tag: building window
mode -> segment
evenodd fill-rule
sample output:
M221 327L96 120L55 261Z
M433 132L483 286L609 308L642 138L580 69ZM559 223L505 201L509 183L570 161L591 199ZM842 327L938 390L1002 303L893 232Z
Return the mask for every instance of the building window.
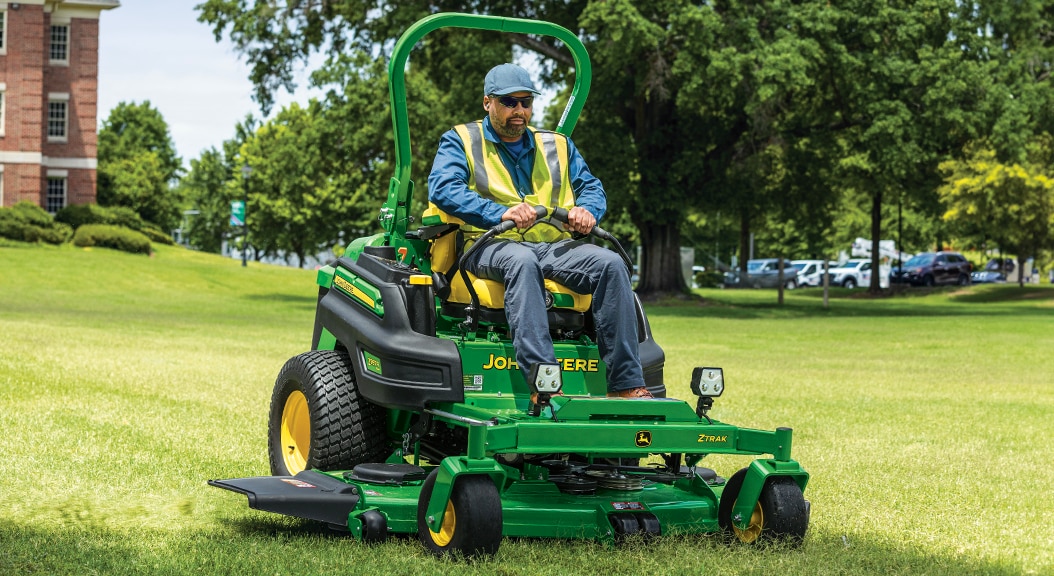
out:
M6 116L6 86L4 83L0 83L0 137L5 136Z
M6 48L7 44L6 41L7 19L7 10L0 10L0 54L6 54Z
M68 101L64 100L49 100L48 105L47 134L48 141L67 141L68 116Z
M45 204L47 212L54 214L66 206L67 192L67 177L48 177Z
M51 25L49 57L51 63L67 63L69 52L69 25L65 24L61 25Z

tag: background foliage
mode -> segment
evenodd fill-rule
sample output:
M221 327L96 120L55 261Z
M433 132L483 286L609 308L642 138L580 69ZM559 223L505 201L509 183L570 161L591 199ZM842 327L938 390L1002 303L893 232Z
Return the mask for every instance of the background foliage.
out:
M434 11L456 11L550 20L579 33L593 59L593 89L574 137L609 192L609 228L641 248L641 294L680 291L679 246L696 246L698 263L713 265L737 257L743 265L753 244L757 256L834 257L856 237L897 238L908 253L936 249L1000 249L1043 258L1051 248L1050 219L1038 215L1030 223L1028 244L978 233L978 225L958 221L950 196L937 192L951 175L965 171L975 150L987 148L999 162L1022 165L1051 132L1054 107L1050 85L1052 0L1022 0L1010 6L998 0L848 1L833 4L824 0L702 3L685 0L578 0L515 2L504 0L409 0L379 11L367 0L277 4L268 0L203 0L199 20L232 41L250 65L261 111L269 114L275 91L291 88L295 71L318 53L324 62L310 76L326 96L263 120L245 119L231 141L193 161L181 190L201 216L190 221L191 239L202 249L218 250L223 238L226 206L241 194L240 167L249 164L257 175L281 173L291 154L314 167L310 174L282 176L284 181L250 180L250 236L256 256L296 256L329 248L376 229L376 210L387 191L392 149L385 64L395 40L412 22ZM543 117L551 127L562 108L574 70L568 51L550 38L441 30L424 39L411 58L408 85L416 200L419 207L438 136L453 124L482 116L479 84L489 66L507 60L529 61L556 98ZM146 182L164 166L163 157L136 163L128 178ZM278 144L276 127L297 117L294 147ZM993 204L1019 204L997 188L986 188ZM1051 165L1030 160L1031 171L1046 177ZM291 195L311 196L293 209ZM976 218L999 220L994 210Z

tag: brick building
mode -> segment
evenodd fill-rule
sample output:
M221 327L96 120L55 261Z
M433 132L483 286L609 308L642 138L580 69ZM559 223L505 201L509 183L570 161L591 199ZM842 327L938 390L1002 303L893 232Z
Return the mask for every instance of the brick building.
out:
M17 2L0 0L0 206L10 206L23 199L36 203L53 213L66 205L94 202L96 198L98 57L99 53L99 19L102 12L120 6L119 0L29 0Z

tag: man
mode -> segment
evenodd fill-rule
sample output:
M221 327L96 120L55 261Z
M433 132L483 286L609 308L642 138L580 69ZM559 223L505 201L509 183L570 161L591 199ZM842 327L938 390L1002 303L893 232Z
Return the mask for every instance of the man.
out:
M609 397L652 398L645 385L639 356L635 308L628 272L622 259L612 250L571 239L571 232L587 235L606 212L606 195L600 181L591 173L569 137L529 127L534 96L539 94L528 72L515 64L502 64L490 70L484 80L483 108L488 114L483 120L455 127L442 136L428 182L430 201L441 210L466 222L462 229L470 236L510 219L517 228L475 252L464 268L477 276L505 284L505 313L510 325L518 365L526 376L533 364L556 362L548 326L544 296L544 278L549 278L579 293L593 295L592 307L600 354L607 367ZM559 206L569 210L566 227L548 218L538 222L534 205Z

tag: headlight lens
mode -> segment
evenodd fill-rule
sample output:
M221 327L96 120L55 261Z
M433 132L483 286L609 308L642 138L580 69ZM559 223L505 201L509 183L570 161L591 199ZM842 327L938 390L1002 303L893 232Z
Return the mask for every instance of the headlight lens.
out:
M691 386L692 392L698 396L711 397L716 397L721 395L724 389L723 372L722 368L710 367L696 367L693 371Z

